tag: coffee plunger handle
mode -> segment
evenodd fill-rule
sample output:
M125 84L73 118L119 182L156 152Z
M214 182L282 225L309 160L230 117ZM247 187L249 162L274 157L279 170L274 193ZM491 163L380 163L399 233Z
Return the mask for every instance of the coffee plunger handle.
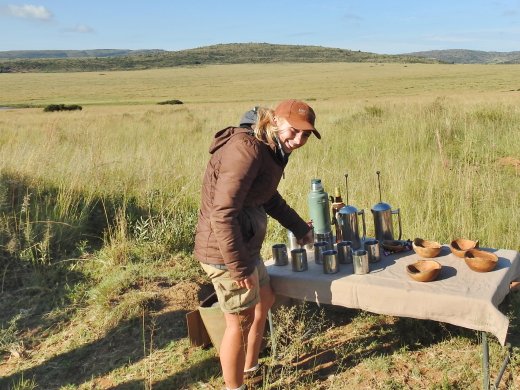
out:
M344 174L345 178L346 192L346 204L349 205L348 192L348 173L346 173Z
M381 191L380 180L380 171L376 171L376 173L378 177L378 184L379 192L380 200L380 204L382 201Z
M362 224L363 232L362 241L365 241L366 237L366 231L365 214L364 209L363 209L358 212L362 217Z

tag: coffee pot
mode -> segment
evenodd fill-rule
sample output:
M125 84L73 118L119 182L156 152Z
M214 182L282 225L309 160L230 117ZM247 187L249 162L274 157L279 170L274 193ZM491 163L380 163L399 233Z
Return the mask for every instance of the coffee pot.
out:
M344 241L348 241L352 242L352 248L356 249L361 246L361 239L359 234L358 217L360 214L362 218L363 236L363 240L365 239L366 233L365 215L363 209L359 211L356 207L348 204L348 174L345 174L346 190L346 200L347 204L338 210L336 217L339 229L337 233L340 233L340 239L337 238L337 242Z
M381 244L383 240L394 240L392 215L396 213L398 217L399 235L398 240L400 240L402 235L400 209L392 210L390 205L381 201L380 171L377 171L380 202L374 205L371 210L374 221L375 237Z

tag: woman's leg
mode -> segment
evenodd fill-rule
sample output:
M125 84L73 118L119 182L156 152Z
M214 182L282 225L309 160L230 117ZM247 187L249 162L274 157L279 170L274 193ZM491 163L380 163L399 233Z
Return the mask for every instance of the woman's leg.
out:
M223 372L224 381L227 387L233 389L240 387L243 383L243 369L245 362L246 351L248 334L255 315L255 306L238 313L224 313L226 323L226 327L220 349L220 360Z
M260 302L255 305L254 310L254 319L250 328L247 341L247 352L245 358L244 370L251 368L258 364L258 360L268 313L274 302L275 298L273 291L269 283L268 283L260 287Z

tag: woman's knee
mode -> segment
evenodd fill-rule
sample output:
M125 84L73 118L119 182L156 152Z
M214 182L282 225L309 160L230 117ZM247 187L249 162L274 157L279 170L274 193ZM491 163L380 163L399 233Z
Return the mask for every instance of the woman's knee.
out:
M254 312L254 307L247 309L242 311L238 313L225 313L226 324L226 328L230 330L243 331L249 329L253 320L255 315Z
M275 296L274 292L269 284L264 287L261 288L261 299L265 301L266 304L269 308L274 304L275 300Z

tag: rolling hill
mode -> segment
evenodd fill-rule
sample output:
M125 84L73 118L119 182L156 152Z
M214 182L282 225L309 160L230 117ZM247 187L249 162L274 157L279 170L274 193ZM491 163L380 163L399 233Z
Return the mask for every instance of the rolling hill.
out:
M452 49L450 50L440 50L426 51L407 53L408 56L427 58L447 63L474 64L516 64L520 63L520 51L506 52L494 52L470 50L458 49Z
M417 63L435 63L440 61L407 55L387 55L318 46L286 45L279 45L264 43L233 43L215 45L178 51L162 51L158 50L142 51L109 50L71 51L5 52L0 52L0 72L50 72L131 70L198 65L221 64L300 62L305 63L328 62L380 62Z
M78 58L101 57L118 57L123 56L144 54L164 52L164 50L138 50L116 49L96 49L94 50L27 50L5 51L0 51L0 60L7 59L40 59L45 58L49 59L64 58Z
M381 54L320 46L271 44L267 43L228 43L176 51L167 51L158 49L144 50L110 49L84 50L50 50L6 51L0 52L0 73L27 72L52 72L134 70L182 66L221 64L266 63L278 63L282 62L295 63L343 62L414 63L482 64L520 64L520 51L506 52L493 52L459 49L424 51L392 55Z

